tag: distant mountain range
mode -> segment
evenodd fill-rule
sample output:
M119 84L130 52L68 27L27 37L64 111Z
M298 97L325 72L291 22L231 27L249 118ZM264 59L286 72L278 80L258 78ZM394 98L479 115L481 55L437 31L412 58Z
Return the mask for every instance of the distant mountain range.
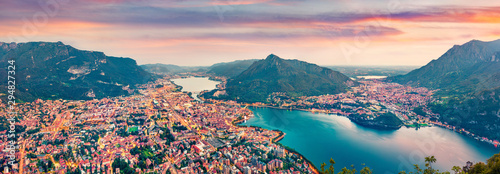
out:
M223 76L229 78L238 76L240 74L247 69L255 62L259 60L260 59L251 59L249 60L237 60L232 62L222 63L218 63L213 65L209 67L207 72L208 74L212 74L218 76Z
M147 71L147 72L159 74L173 75L175 74L193 72L204 72L208 70L207 67L203 66L181 66L169 64L162 64L158 63L156 64L150 64L140 65L140 67Z
M200 73L204 72L209 75L211 75L228 78L235 77L243 72L255 62L262 59L248 59L246 60L238 60L230 62L217 63L210 66L181 66L170 64L160 64L162 63L140 65L143 69L151 73L172 75L186 73ZM418 66L342 66L322 66L339 72L340 72L349 77L357 78L357 76L391 76L402 75L407 73L413 70L418 68Z
M389 78L389 80L400 83L431 88L432 89L441 89L440 94L448 95L474 93L480 92L484 90L500 87L500 40L485 42L473 40L462 45L455 45L438 59L432 61L426 65L405 75L397 76Z
M141 84L153 79L153 76L138 66L135 60L128 58L110 57L101 52L79 50L72 47L61 42L40 42L18 43L6 43L0 42L0 67L8 67L8 60L15 59L16 72L15 76L16 80L16 95L20 101L32 101L38 98L47 99L74 99L72 100L99 98L110 96L126 95L132 92L136 85ZM0 78L5 79L0 82L0 93L6 94L7 90L7 71L0 71ZM2 94L2 99L6 96Z
M440 120L456 126L470 130L474 133L496 139L500 139L500 40L486 42L473 40L462 45L455 45L438 59L432 61L426 65L407 74L388 78L389 81L416 86L420 86L427 87L431 89L438 89L435 96L441 99L444 103L437 103L431 104L432 110L441 115Z
M186 73L195 73L204 72L208 74L208 75L212 75L224 77L228 78L237 76L249 67L253 63L259 59L251 59L249 60L238 60L230 62L217 63L210 66L181 66L169 64L163 64L159 63L155 64L150 64L140 65L143 69L151 73L172 75Z
M351 66L343 65L345 66L337 65L335 66L323 66L342 73L344 73L343 74L353 78L358 78L358 76L393 76L402 75L406 74L415 69L419 68L419 66Z
M226 91L229 99L234 99L238 101L249 102L266 102L269 95L276 92L280 92L292 97L317 95L328 94L334 94L347 91L348 87L358 84L348 77L336 71L298 60L288 60L282 59L275 55L271 54L266 59L256 61L244 71L235 77L228 80L226 87Z

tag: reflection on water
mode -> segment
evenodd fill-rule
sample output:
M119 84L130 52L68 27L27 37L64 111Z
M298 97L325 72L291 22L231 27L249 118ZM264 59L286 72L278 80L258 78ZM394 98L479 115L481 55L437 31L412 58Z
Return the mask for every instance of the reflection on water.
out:
M355 76L360 79L360 78L369 79L380 79L388 77L386 76Z
M347 118L333 115L317 114L301 111L291 111L267 108L252 108L255 116L243 125L252 125L270 129L278 129L283 131L287 134L281 142L297 150L319 167L322 162L328 163L329 158L334 158L337 163L334 167L338 170L345 166L355 165L359 169L363 163L376 171L373 173L396 173L402 170L410 171L415 163L423 165L424 157L434 155L437 159L436 168L450 171L452 166L457 165L463 166L468 160L477 162L483 161L500 151L492 146L448 130L436 127L428 127L419 129L403 128L396 130L379 130L362 127L353 123Z
M209 80L208 77L188 77L190 78L171 79L171 81L175 83L175 84L183 87L181 91L191 92L193 98L199 101L202 101L197 97L200 92L206 90L212 90L216 88L216 85L220 83L220 82Z

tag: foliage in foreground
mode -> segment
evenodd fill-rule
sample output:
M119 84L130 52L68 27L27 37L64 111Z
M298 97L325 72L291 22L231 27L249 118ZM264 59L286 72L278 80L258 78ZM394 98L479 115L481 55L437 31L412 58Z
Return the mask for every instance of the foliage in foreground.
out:
M500 174L500 153L496 154L489 159L488 159L486 164L481 162L474 164L469 161L464 167L454 166L452 169L453 173L458 174ZM425 157L425 168L421 168L419 165L415 164L414 167L414 171L411 171L408 173L404 171L399 172L399 174L452 174L448 171L442 172L433 168L432 169L432 164L436 163L437 159L433 156ZM333 165L336 163L333 159L330 159L330 165L328 169L325 170L326 164L322 162L320 172L322 174L333 174L335 173ZM352 166L350 167L353 169L347 169L346 167L342 168L338 174L356 174L357 170ZM369 167L365 167L358 172L361 174L372 174L373 172Z

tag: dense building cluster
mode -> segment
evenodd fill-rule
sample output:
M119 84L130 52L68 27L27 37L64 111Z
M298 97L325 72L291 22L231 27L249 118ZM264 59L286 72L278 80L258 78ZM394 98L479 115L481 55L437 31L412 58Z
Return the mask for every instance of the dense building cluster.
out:
M281 132L252 127L242 127L234 123L253 116L251 111L233 102L205 103L194 100L184 92L178 92L178 88L167 79L161 79L153 83L141 86L140 94L129 96L86 101L46 100L38 100L17 105L16 132L15 140L18 146L16 153L17 164L13 169L15 173L41 173L45 172L64 173L145 173L149 172L166 173L315 173L315 168L301 156L285 149L273 142L283 136ZM3 129L3 136L0 142L0 148L4 149L10 142ZM7 161L2 160L2 166L7 166ZM6 159L3 152L1 159ZM1 116L7 119L7 114Z
M422 107L423 111L431 117L438 116L425 107L427 103L432 102L432 92L424 88L416 88L409 86L402 85L394 83L387 83L375 80L368 80L366 81L360 81L361 85L353 87L349 92L332 95L326 95L305 97L301 97L297 100L286 99L284 101L282 97L276 97L276 95L272 98L273 104L282 107L291 107L301 109L310 109L347 116L354 115L361 115L368 119L372 119L383 113L391 112L407 123L412 123L418 120L425 123L425 118L414 112L414 109ZM278 92L277 96L280 96Z
M414 87L393 83L389 83L377 80L360 80L361 85L351 88L349 92L332 95L327 95L292 98L286 97L285 93L275 93L270 97L271 105L274 106L295 109L300 109L309 111L330 113L345 116L352 118L367 120L372 120L384 114L389 113L393 114L399 118L407 127L418 127L435 125L465 134L496 146L500 145L499 140L491 140L485 137L479 136L464 129L459 129L444 122L439 121L440 115L432 112L428 105L431 103L439 103L440 101L432 97L434 91L421 87Z

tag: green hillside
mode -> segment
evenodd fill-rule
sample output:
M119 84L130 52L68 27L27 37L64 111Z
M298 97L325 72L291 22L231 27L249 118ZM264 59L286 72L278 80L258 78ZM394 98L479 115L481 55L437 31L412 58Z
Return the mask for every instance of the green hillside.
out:
M426 65L407 74L388 78L389 81L416 86L421 86L439 90L434 95L441 101L431 104L433 112L440 114L439 120L470 131L476 134L494 139L500 139L500 51L500 40L486 42L473 40L460 46L456 45L449 50L438 59L432 61Z
M129 94L132 90L126 89L134 89L135 85L144 83L154 78L137 65L135 60L127 58L110 57L101 52L87 51L79 50L59 42L4 43L0 42L0 67L8 67L8 60L15 60L16 72L15 76L16 80L16 95L20 101L32 101L38 98L47 99L75 99L73 100L99 98L110 96L116 96ZM6 81L0 81L1 93L6 93ZM7 80L7 71L0 71L0 77Z
M266 102L269 95L275 92L282 92L291 97L320 95L325 94L334 94L347 91L348 87L357 84L345 75L327 68L320 67L316 65L297 60L288 60L282 59L275 55L271 54L266 59L257 61L239 75L233 78L228 80L227 89L228 98L246 102Z
M248 60L239 60L231 62L223 63L218 63L211 66L210 66L208 71L206 72L209 74L213 74L217 76L222 76L230 78L233 77L237 76L250 67L254 62L259 61L256 59L252 59Z

